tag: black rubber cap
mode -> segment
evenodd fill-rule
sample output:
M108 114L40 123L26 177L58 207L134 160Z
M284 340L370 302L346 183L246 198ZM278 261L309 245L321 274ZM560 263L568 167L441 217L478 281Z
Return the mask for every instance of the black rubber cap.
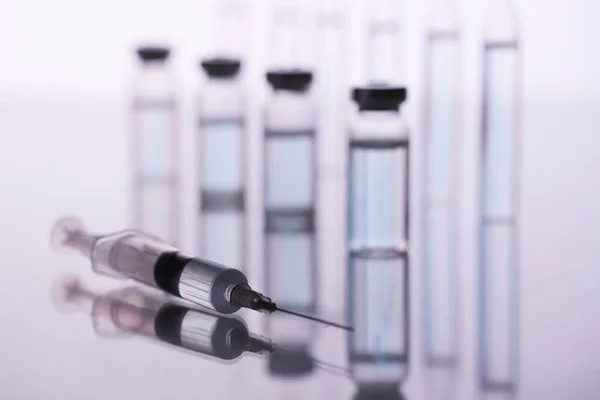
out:
M381 85L372 85L364 87L357 87L352 92L352 98L359 106L359 111L397 111L401 103L403 103L407 98L407 89L404 87L400 87Z
M311 374L314 371L315 367L314 361L306 349L296 351L276 351L269 355L268 368L271 375L282 377L297 377Z
M169 57L170 51L167 47L155 46L145 46L137 48L137 53L140 59L144 62L165 61Z
M359 386L358 392L354 398L354 400L404 400L404 396L400 392L398 385L392 384L381 384L379 385L371 385Z
M298 92L303 92L307 90L312 81L313 75L311 71L296 69L292 69L288 70L276 70L268 71L266 75L267 80L274 90L284 90Z
M241 62L239 59L217 58L210 58L208 59L202 60L200 64L208 76L209 78L218 79L230 79L235 77L239 74L241 67Z

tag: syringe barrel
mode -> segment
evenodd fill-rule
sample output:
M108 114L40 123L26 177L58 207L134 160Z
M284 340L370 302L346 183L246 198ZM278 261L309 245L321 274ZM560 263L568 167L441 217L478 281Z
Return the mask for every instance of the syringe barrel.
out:
M129 278L160 289L210 309L223 313L233 313L241 307L231 305L229 298L231 290L234 286L248 283L245 275L241 272L210 261L192 257L157 239L137 231L129 230L99 238L96 242L91 254L92 265L94 270L99 273Z

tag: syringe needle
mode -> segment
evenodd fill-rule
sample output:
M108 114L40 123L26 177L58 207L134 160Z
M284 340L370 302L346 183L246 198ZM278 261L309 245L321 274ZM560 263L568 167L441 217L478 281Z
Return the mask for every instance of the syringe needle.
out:
M288 314L293 315L310 320L328 325L349 331L354 331L353 327L348 326L328 321L315 317L307 315L302 314L288 310L287 310L277 307L277 310Z

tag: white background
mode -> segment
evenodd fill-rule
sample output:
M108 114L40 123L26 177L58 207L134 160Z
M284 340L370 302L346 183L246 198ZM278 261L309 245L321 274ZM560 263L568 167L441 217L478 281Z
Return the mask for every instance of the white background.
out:
M29 361L37 355L19 351L39 348L22 340L48 340L56 326L50 326L52 308L48 303L48 285L60 271L75 269L93 279L83 260L57 258L48 247L48 231L54 220L67 213L82 216L90 229L101 231L121 228L127 222L128 96L135 63L132 49L140 40L153 39L171 42L183 102L184 142L189 150L193 128L193 98L200 82L197 60L207 47L208 1L153 1L5 0L0 7L0 184L3 190L0 205L1 315L10 329L5 340L18 344L0 351L0 365L7 373L2 384L14 398L36 398L28 377L32 372L48 380L44 390L49 399L65 390L47 369L34 369ZM600 36L600 3L594 0L527 0L518 3L523 38L524 94L522 189L521 324L522 398L563 398L594 399L600 390L600 320L600 247L597 243L600 236L600 165L598 161L600 109L600 56L596 38ZM473 287L474 191L476 135L478 125L479 51L483 1L465 0L459 2L464 29L464 144L462 210L464 325L463 344L466 365L472 361L473 333ZM421 33L425 2L404 0L407 41L407 76L412 95L407 112L418 144L421 70ZM256 116L266 92L261 74L268 54L266 0L249 1L248 46L251 57L246 81L255 97ZM360 5L357 0L348 1L353 43L352 81L361 81ZM335 308L338 290L330 275L321 286L335 288L325 301ZM414 301L413 336L418 346L419 304ZM188 247L193 240L193 217L184 221ZM418 347L413 349L413 370L419 371ZM185 151L183 165L191 165L191 151ZM190 213L194 202L185 199L184 211ZM36 357L52 357L58 354L41 352ZM413 274L413 287L418 287L418 273ZM73 362L77 357L64 355L66 362ZM418 234L413 234L418 249ZM418 253L414 264L418 271Z

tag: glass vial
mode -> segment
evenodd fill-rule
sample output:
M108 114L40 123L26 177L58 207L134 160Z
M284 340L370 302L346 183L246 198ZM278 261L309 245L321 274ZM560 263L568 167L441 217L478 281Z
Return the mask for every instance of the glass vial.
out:
M348 289L347 306L349 323L356 331L349 336L349 357L353 376L359 385L399 383L407 377L409 357L409 272L409 133L399 107L407 97L406 88L386 86L369 86L354 89L353 98L358 107L350 122L348 202Z
M179 159L179 133L176 118L177 107L174 78L168 64L170 52L167 47L142 47L136 50L142 65L136 77L133 104L134 130L133 141L133 223L134 227L157 236L175 246L179 240L179 173L177 163Z
M518 222L518 165L520 144L519 123L519 46L514 9L510 0L497 0L492 3L483 43L483 74L481 149L480 213L479 286L479 360L480 384L484 388L511 392L517 390L517 304Z
M459 81L459 52L460 40L454 4L454 0L436 0L433 5L425 33L425 79L424 140L425 144L424 245L423 293L424 309L424 359L429 365L449 366L455 363L457 356L457 309L456 305L457 251L458 171L460 141L459 126Z
M315 211L316 193L316 110L310 95L311 72L300 70L273 70L267 73L267 79L272 89L272 95L266 107L264 141L264 253L266 289L281 308L309 314L316 312L317 296L316 280L317 262ZM309 343L312 337L314 325L297 318L285 315L275 315L267 321L268 336L275 337L285 331L285 343L280 344L285 348L293 348L298 360L306 360ZM269 362L271 367L280 365L277 358ZM296 362L297 367L307 362Z
M245 116L243 91L239 76L241 65L240 59L210 58L202 61L201 65L208 79L202 90L199 106L199 127L197 141L197 170L199 193L199 243L198 252L204 257L229 267L242 269L246 260L245 195L245 181L244 177L246 168L245 141Z

